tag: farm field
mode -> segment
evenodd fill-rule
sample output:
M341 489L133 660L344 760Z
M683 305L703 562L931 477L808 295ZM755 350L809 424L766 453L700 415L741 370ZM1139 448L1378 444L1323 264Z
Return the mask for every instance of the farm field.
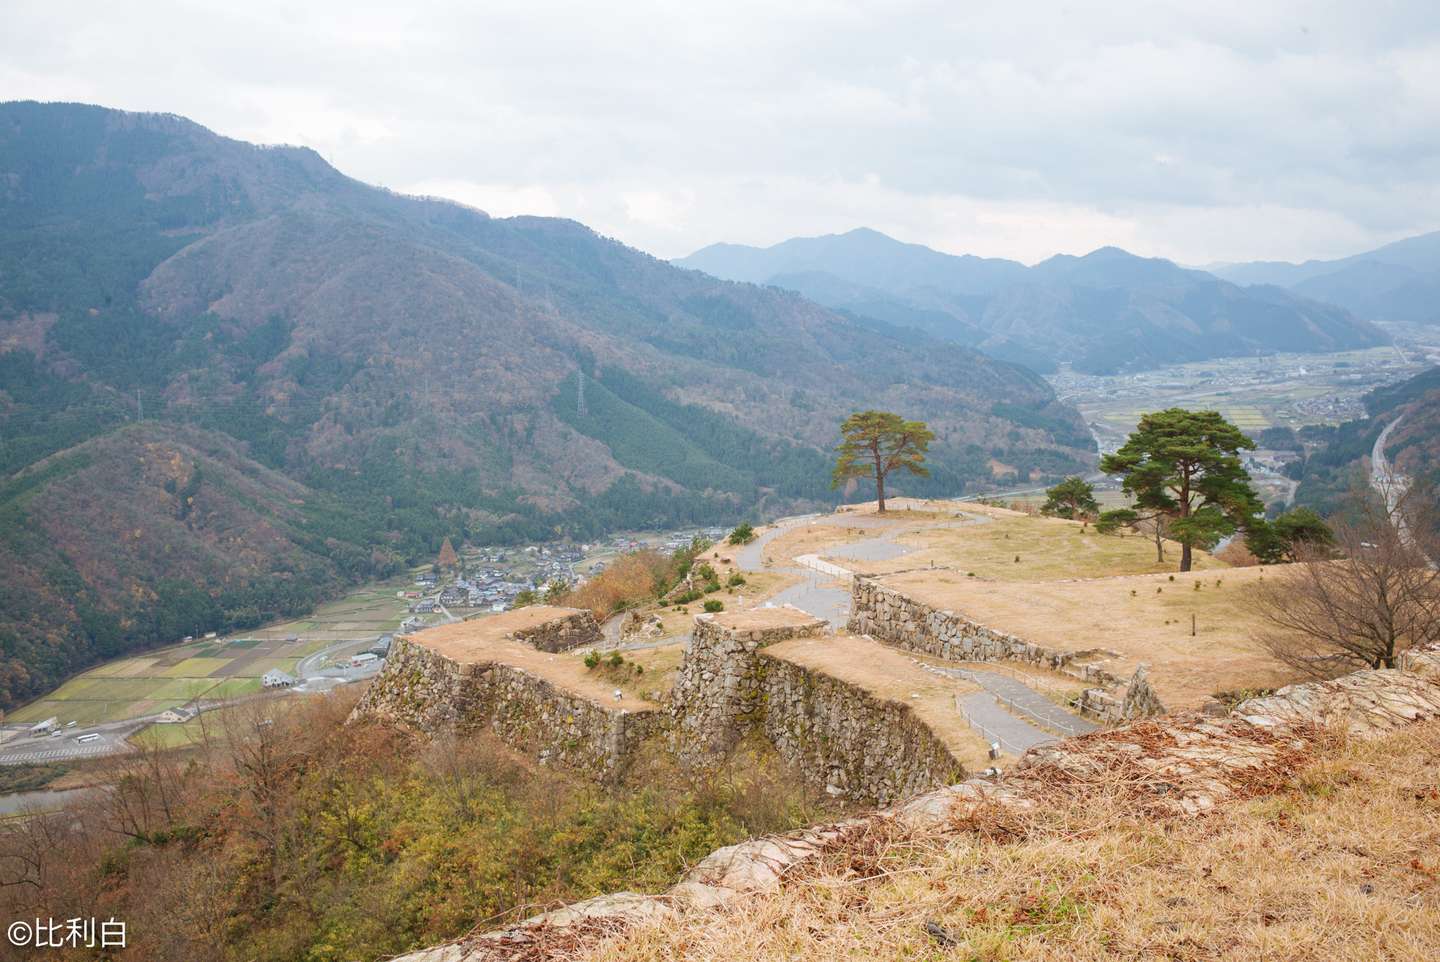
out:
M293 674L301 659L339 642L352 640L369 644L379 635L394 630L405 615L405 604L394 596L402 581L365 586L301 619L265 627L231 637L200 640L105 663L70 680L50 694L7 715L6 722L33 723L52 717L84 724L118 721L157 713L199 699L220 700L237 698L261 691L260 677L273 668Z
M1329 354L1221 358L1128 374L1092 376L1065 371L1048 378L1062 399L1074 404L1091 425L1103 449L1112 450L1133 430L1141 414L1170 407L1217 410L1243 430L1252 434L1267 427L1333 423L1363 414L1360 397L1372 388L1414 374L1423 366L1390 346Z

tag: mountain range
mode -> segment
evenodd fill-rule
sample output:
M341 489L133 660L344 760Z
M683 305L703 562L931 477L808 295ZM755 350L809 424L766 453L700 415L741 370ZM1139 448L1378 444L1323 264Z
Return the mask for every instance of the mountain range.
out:
M1245 286L1159 258L1142 258L1111 246L1081 256L1057 255L1031 267L1010 260L950 255L862 228L838 235L792 239L767 248L713 244L675 263L716 276L795 290L816 301L859 318L872 317L976 348L996 357L1020 362L1046 374L1065 361L1081 372L1105 374L1218 357L1277 352L1323 352L1372 346L1387 341L1382 332L1346 309L1272 285Z
M1092 464L1092 441L1079 417L1033 371L874 316L833 311L795 293L687 272L565 219L495 217L446 201L402 196L346 178L311 150L231 141L178 116L29 102L0 104L0 625L0 709L36 693L95 658L210 628L241 628L303 609L348 580L384 575L432 555L444 537L486 542L599 535L608 530L724 521L834 503L827 470L839 422L853 410L877 406L928 421L935 432L929 479L899 482L912 494L984 489L1000 462L1037 481Z
M1440 230L1392 243L1370 251L1331 261L1312 260L1299 264L1283 262L1257 262L1221 265L1211 268L1217 275L1242 284L1264 284L1284 287L1297 294L1342 306L1360 316L1381 321L1403 321L1428 324L1440 323Z

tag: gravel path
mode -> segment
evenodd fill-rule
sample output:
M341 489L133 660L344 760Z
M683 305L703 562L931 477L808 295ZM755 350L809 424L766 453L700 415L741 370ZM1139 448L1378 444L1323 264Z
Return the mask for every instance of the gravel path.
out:
M1011 754L1020 755L1033 746L1057 740L1055 736L1031 725L1005 710L988 691L968 694L957 698L957 707L972 727L988 741L1000 743L1001 750Z
M823 618L833 625L843 627L848 621L851 593L846 589L826 586L823 582L830 580L810 572L805 572L800 569L782 569L806 574L807 580L784 590L769 600L776 605L790 604L817 617Z
M1019 681L1004 674L979 670L961 670L989 693L995 696L1010 710L1032 722L1066 736L1080 735L1099 730L1100 726L1067 710Z

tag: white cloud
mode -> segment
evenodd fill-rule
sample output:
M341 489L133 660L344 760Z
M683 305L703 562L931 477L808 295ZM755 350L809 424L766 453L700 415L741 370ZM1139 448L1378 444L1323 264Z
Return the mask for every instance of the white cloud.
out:
M538 0L294 3L155 0L142 6L10 1L0 42L0 98L85 99L129 109L176 111L232 137L308 143L351 176L401 189L446 195L493 212L571 216L640 247L671 257L720 239L755 243L867 225L946 250L1034 259L1111 243L1195 263L1254 257L1334 256L1440 225L1440 24L1426 0L1391 0L1382 6L1253 0L1010 3L999 0L805 0L779 5L751 0L620 0L604 5Z
M427 181L419 181L400 188L403 192L416 195L448 198L479 209L495 217L508 217L520 215L529 215L553 217L563 213L553 194L545 187L534 185L485 184L453 179L439 179Z

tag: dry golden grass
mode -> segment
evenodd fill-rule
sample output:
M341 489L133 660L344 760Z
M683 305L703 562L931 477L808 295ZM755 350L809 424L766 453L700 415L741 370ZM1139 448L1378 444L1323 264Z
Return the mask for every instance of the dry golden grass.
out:
M1167 542L1165 563L1157 562L1153 541L1137 535L1100 535L1078 522L987 509L987 522L963 526L922 529L899 535L897 543L915 549L906 555L881 562L858 562L847 559L835 559L851 569L873 574L930 566L953 569L988 579L1038 581L1175 571L1179 563L1179 546ZM1193 566L1200 571L1225 566L1204 552L1196 551Z
M975 621L1044 646L1067 651L1106 649L1119 655L1102 665L1116 675L1128 676L1141 661L1151 665L1150 680L1169 709L1196 707L1215 691L1276 686L1296 679L1255 638L1259 620L1247 603L1253 583L1278 569L1253 567L1160 575L1149 575L1043 583L985 581L952 571L920 571L886 577L882 582L935 607L953 610ZM1195 616L1196 635L1191 635L1191 614Z
M728 909L644 923L567 957L594 962L668 962L681 959L750 962L892 959L1033 962L1097 962L1121 959L1256 962L1423 962L1440 956L1440 722L1430 722L1373 742L1331 745L1271 794L1225 806L1202 818L1139 816L1122 790L1066 804L1044 806L1028 817L975 818L952 834L918 838L874 836L858 840L770 895L745 897Z
M880 528L870 527L846 526L828 521L823 523L800 525L778 536L763 548L764 562L771 565L782 565L791 564L797 556L807 554L824 554L827 549L863 539L875 537L884 534L889 526ZM892 527L901 528L905 522L895 521Z
M617 686L585 668L580 654L573 652L551 653L538 650L529 644L505 636L507 632L553 616L556 609L535 606L515 610L501 615L432 628L416 633L410 640L462 664L494 662L517 668L549 682L558 688L606 707L632 711L656 708L652 702L622 691L622 700L615 700L613 694Z

